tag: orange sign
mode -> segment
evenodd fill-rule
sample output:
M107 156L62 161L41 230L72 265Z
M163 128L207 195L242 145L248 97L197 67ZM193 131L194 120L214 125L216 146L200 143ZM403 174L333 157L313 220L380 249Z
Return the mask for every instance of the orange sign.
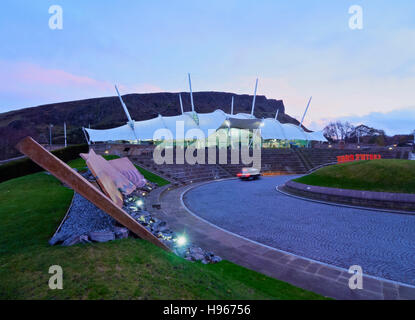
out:
M356 155L350 154L352 155L347 155L337 156L337 162L340 163L353 161L364 160L374 160L381 159L381 155L379 154L354 154Z

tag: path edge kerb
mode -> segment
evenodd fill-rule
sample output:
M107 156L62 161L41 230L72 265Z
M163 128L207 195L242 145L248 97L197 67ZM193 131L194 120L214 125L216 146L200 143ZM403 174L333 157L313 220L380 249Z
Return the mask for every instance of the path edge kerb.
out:
M415 215L415 194L396 193L368 191L336 188L317 186L305 184L290 180L285 183L280 189L287 193L299 196L313 200L319 200L324 201L327 203L331 202L334 204L343 204L383 210L398 213L403 213Z
M228 179L223 179L203 182L196 185L191 186L187 186L187 188L181 192L180 197L180 201L183 207L190 215L207 224L221 231L249 242L271 250L291 256L295 258L298 258L322 265L336 270L349 273L347 269L323 262L302 256L286 251L272 247L267 245L245 237L222 228L202 218L195 213L189 208L185 204L183 199L186 193L187 193L193 189L207 184L228 180L234 179L236 178L226 178ZM364 274L364 277L400 286L406 287L411 289L415 289L415 285L413 285L379 277L368 274Z

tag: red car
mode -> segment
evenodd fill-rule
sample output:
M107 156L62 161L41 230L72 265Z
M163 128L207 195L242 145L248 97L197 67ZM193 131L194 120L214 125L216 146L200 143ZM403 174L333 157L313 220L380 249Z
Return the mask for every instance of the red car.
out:
M251 167L249 168L242 168L241 172L237 174L237 178L238 177L243 180L247 180L250 179L254 180L259 178L261 176L260 171L260 170L256 168Z

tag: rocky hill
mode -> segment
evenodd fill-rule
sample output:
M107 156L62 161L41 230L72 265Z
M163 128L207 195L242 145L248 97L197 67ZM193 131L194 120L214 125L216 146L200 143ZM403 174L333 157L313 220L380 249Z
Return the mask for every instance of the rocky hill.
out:
M127 121L118 97L115 96L51 104L17 110L0 114L0 160L14 157L19 155L14 146L18 140L29 134L41 143L49 143L49 132L48 125L53 123L53 144L60 144L64 143L63 134L63 123L66 122L67 128L68 143L72 144L85 142L81 128L90 126L91 128L102 129L122 125ZM180 105L177 93L150 93L148 94L129 94L122 97L133 119L139 121L153 118L160 114L167 116L180 114ZM234 113L250 113L253 95L239 95L222 92L195 92L193 96L196 111L200 113L211 112L219 108L230 114L231 97L234 96ZM260 118L265 117L275 117L275 112L279 109L278 119L284 123L288 122L298 124L299 122L285 113L284 105L282 100L268 99L264 96L256 96L255 115ZM183 92L182 97L185 111L191 110L189 93Z

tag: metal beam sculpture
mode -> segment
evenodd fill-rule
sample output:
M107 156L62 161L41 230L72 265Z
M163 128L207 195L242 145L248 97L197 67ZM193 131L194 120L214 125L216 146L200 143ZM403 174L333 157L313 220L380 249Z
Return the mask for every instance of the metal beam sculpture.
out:
M107 196L91 184L83 177L62 161L49 152L30 137L26 137L19 142L16 147L19 151L27 156L37 164L49 172L62 182L69 186L82 196L87 199L100 209L108 214L121 224L141 238L150 242L167 251L171 251L171 249L135 220L123 210L119 207Z

